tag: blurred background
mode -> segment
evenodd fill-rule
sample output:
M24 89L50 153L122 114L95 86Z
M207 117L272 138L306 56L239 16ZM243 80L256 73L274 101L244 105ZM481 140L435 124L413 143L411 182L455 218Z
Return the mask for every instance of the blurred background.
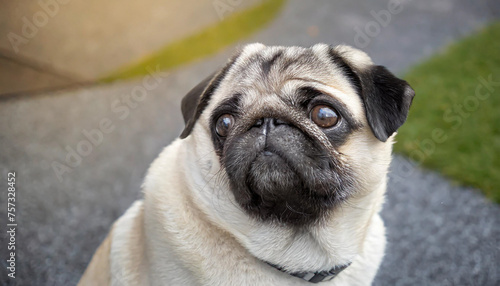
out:
M261 42L267 45L290 45L309 46L319 42L351 45L367 52L375 63L385 66L408 81L417 93L407 122L399 131L383 215L387 228L388 248L374 285L500 285L500 92L500 0L407 0L337 1L261 0L155 0L133 1L60 0L16 1L0 0L0 266L0 285L75 285L114 220L122 214L133 201L141 197L140 186L149 165L164 147L179 136L183 126L179 100L196 84L220 66L244 43ZM8 223L16 223L15 279L9 276L10 257ZM10 220L7 207L9 188L15 187L15 221ZM9 185L9 172L16 172L16 185Z

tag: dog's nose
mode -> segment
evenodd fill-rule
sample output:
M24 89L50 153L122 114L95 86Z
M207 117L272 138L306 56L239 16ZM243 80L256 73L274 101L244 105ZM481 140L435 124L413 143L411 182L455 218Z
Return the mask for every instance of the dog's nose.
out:
M289 123L281 119L273 118L262 118L258 120L257 120L252 127L260 127L264 126L267 128L272 128L276 126L281 125L287 124Z
M267 135L271 130L280 125L286 125L289 123L284 120L276 118L262 118L258 120L257 120L252 127L260 128L262 134L267 136Z

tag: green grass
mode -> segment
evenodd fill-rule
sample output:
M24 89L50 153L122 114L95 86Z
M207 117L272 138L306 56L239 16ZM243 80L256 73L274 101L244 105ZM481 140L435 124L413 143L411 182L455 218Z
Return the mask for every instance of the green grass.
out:
M450 46L445 50L413 68L404 77L415 89L416 93L407 123L400 129L395 150L404 153L423 165L437 170L458 182L481 189L485 195L500 204L500 22L496 22L474 35ZM482 82L481 78L487 81L489 77L496 83L488 88ZM458 105L464 106L461 112Z
M246 10L232 14L219 23L205 29L198 33L181 40L172 43L149 56L130 65L120 69L103 78L101 81L106 82L122 79L130 78L147 74L146 67L151 66L154 70L158 64L162 70L170 69L175 67L215 53L227 46L248 36L262 28L272 20L277 15L286 0L266 0L261 4Z

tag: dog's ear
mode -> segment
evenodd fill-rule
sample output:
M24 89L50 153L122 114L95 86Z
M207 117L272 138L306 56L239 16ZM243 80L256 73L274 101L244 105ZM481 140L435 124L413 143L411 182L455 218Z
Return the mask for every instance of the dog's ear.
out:
M212 95L217 89L229 70L236 60L236 56L234 56L226 65L225 67L218 71L211 74L187 93L182 100L181 105L181 109L185 123L185 127L180 136L181 139L186 138L191 132L196 122L205 108L206 108Z
M364 106L368 123L375 137L381 141L384 142L405 122L415 93L406 81L400 79L395 76L383 66L374 65L368 55L362 51L348 46L341 45L330 49L330 57L335 65L351 83L361 98Z
M361 95L365 108L367 119L371 129L374 134L380 141L384 142L406 121L411 103L415 94L414 90L410 86L407 82L395 76L383 66L377 66L373 65L359 73L361 84Z
M202 96L207 88L214 77L215 73L212 73L198 84L185 95L181 102L181 110L185 123L185 127L183 131L180 136L181 140L188 136L191 132L197 119L201 113L208 103L208 98L203 96Z

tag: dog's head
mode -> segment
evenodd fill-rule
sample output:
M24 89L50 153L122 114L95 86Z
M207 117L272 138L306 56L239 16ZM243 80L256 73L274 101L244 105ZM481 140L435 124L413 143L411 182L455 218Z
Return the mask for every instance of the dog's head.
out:
M366 54L358 50L344 46L332 47L320 44L310 48L290 47L266 47L260 44L254 44L246 47L231 59L226 66L207 78L187 94L182 103L182 110L186 126L180 137L200 136L199 141L208 141L217 165L235 200L245 213L259 220L297 226L318 222L339 205L351 197L362 196L384 181L389 162L393 135L406 119L414 94L410 86L403 80L397 78L384 67L374 65Z

